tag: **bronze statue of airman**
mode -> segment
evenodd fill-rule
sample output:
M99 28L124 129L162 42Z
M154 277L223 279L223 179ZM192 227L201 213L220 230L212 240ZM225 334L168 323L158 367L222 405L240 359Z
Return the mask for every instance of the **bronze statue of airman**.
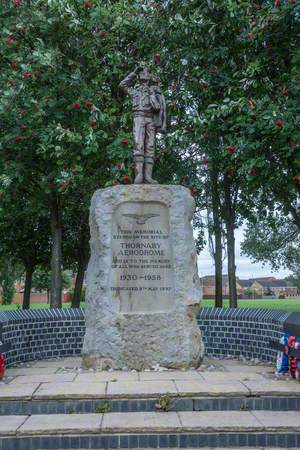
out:
M133 120L134 160L136 171L136 175L134 181L135 184L141 184L145 183L154 184L158 183L152 177L152 173L153 169L156 133L159 132L165 133L166 129L166 104L157 79L156 80L151 77L147 68L143 67L138 67L133 71L120 83L120 88L130 95L133 105Z

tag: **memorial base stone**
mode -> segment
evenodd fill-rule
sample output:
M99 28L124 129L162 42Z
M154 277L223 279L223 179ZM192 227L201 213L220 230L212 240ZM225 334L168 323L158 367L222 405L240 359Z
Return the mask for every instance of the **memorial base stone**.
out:
M191 225L191 221L194 210L194 201L188 189L181 186L153 185L122 185L96 191L93 196L90 210L91 256L87 272L86 331L83 348L83 366L103 369L110 368L147 369L157 364L171 368L198 367L202 360L204 349L200 331L196 320L201 294L197 269L197 258Z

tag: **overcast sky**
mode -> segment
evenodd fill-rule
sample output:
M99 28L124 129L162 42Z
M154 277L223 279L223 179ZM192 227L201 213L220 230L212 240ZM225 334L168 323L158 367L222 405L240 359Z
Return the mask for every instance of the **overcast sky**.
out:
M250 278L261 277L273 276L277 278L283 278L289 275L291 272L283 269L277 272L272 272L269 265L262 266L262 264L256 263L257 264L252 263L250 259L243 255L241 255L240 248L240 244L243 239L243 228L236 230L236 258L237 276L242 279L246 279ZM200 277L206 275L214 275L214 267L213 260L210 255L208 248L207 246L201 253L198 258L198 268ZM223 267L223 274L227 274L227 260L225 260Z

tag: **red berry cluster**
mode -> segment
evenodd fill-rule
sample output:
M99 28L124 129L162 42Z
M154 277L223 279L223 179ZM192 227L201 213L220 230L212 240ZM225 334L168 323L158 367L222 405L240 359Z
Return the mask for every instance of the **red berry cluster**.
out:
M283 128L284 126L284 121L280 119L276 121L276 126L279 128Z
M159 65L161 61L161 55L158 53L154 55L154 60L155 64Z
M11 36L7 36L9 37L5 38L5 43L8 45L12 45L14 41L13 37Z
M192 197L196 197L197 195L197 191L195 187L193 185L190 189L190 190Z
M129 174L128 176L127 174L123 176L123 180L125 184L130 184L131 180Z
M236 172L236 168L233 166L228 166L226 170L228 172L226 173L232 174Z
M84 105L87 110L91 110L93 106L93 104L90 100L86 100L88 101L85 101Z

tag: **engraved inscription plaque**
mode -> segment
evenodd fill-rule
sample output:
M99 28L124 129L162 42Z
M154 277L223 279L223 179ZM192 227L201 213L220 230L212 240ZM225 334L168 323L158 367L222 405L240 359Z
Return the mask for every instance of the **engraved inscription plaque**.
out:
M146 202L125 202L117 206L113 212L112 225L111 267L110 286L112 298L120 302L120 312L127 313L145 313L166 312L174 310L174 282L172 249L170 237L169 212L168 208L165 204L158 202L144 201Z

